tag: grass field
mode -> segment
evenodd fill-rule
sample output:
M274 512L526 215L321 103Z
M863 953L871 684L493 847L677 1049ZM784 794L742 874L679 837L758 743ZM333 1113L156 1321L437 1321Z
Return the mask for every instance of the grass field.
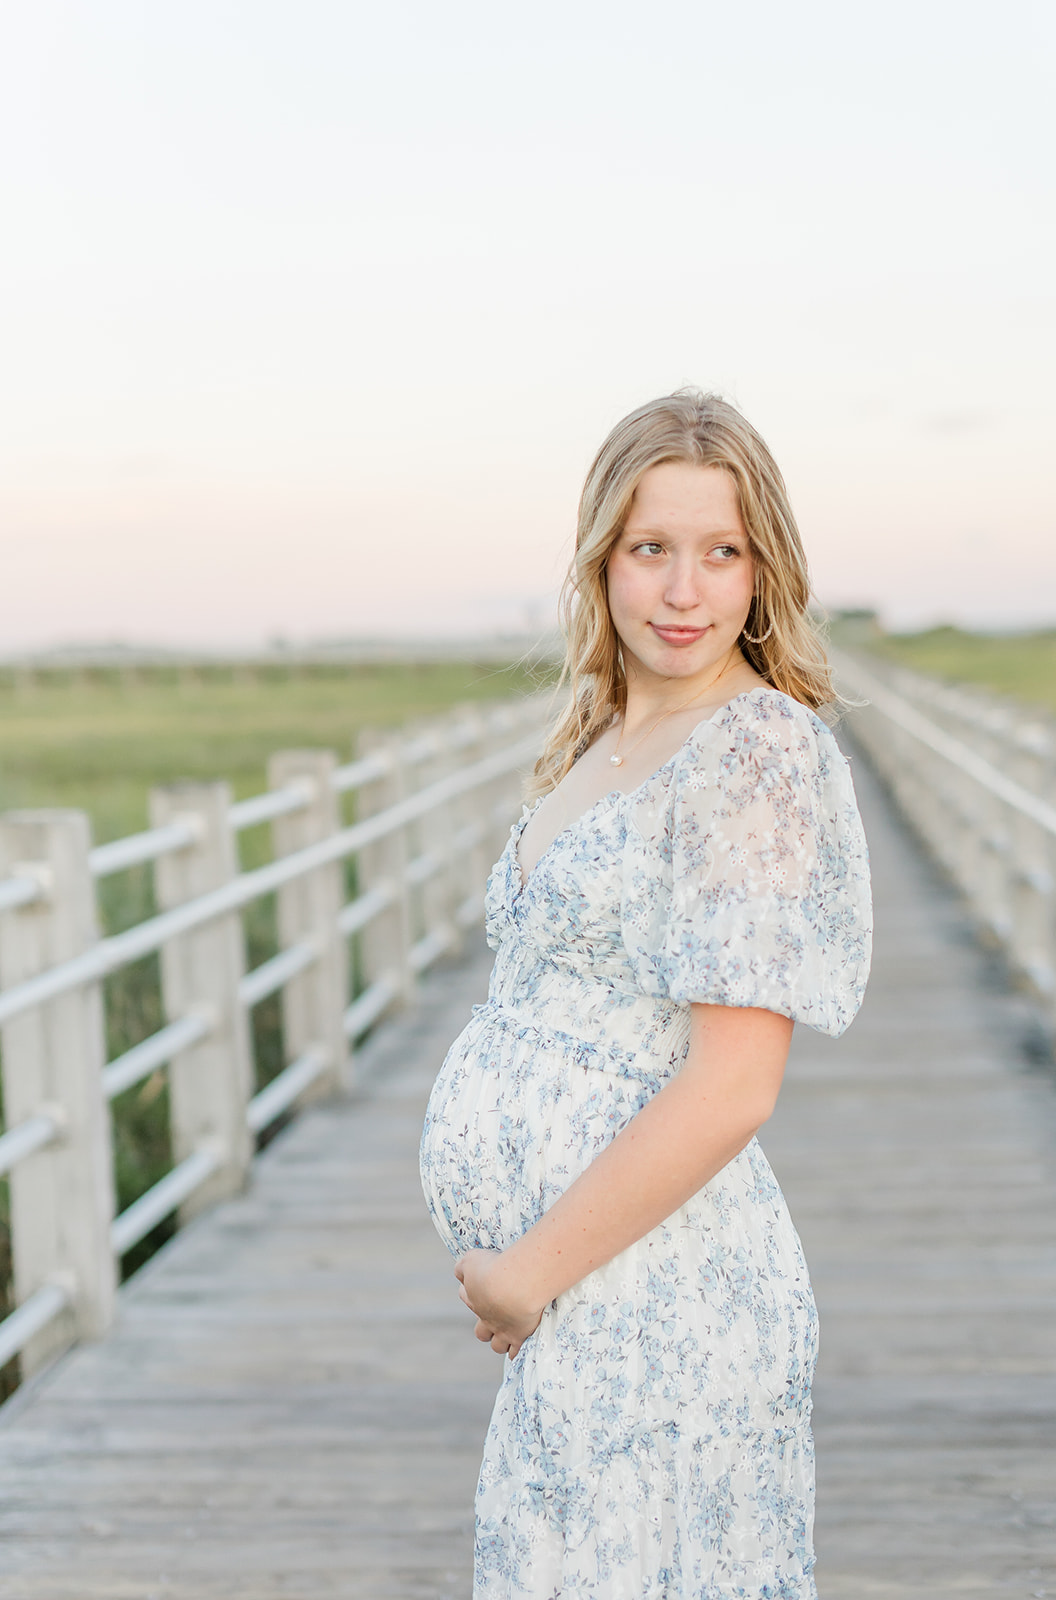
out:
M1047 710L1050 714L1056 712L1056 629L1027 633L996 635L972 633L950 626L912 634L889 634L869 641L869 648L887 659L950 682L969 683ZM840 635L834 630L834 642Z
M357 730L364 726L393 726L449 708L460 701L501 698L533 686L528 670L444 661L440 664L261 668L151 669L129 674L114 670L37 674L29 691L12 674L0 675L0 811L20 806L78 806L92 816L96 843L146 827L149 786L179 778L229 778L239 799L263 788L267 756L279 747L333 747L344 760L351 756Z
M230 780L236 799L264 790L267 757L278 748L332 747L344 761L354 755L356 734L363 727L392 727L448 710L462 702L501 699L539 687L538 677L526 668L446 662L440 664L241 668L110 670L36 674L31 681L0 673L0 810L48 805L86 809L98 844L148 827L148 796L151 785L182 778ZM119 1210L151 1186L171 1165L165 1073L158 1072L114 1101L115 1165ZM163 1025L157 964L153 956L115 975L105 986L110 1059ZM144 865L99 883L100 915L106 934L132 925L153 911L151 870ZM252 1012L257 1081L261 1087L285 1064L278 999L272 996ZM248 965L255 966L276 951L273 901L251 905L245 916ZM270 858L267 826L243 832L238 843L244 868ZM142 1262L172 1230L164 1223L125 1260L126 1272ZM6 1188L0 1183L0 1292L8 1277L4 1260Z

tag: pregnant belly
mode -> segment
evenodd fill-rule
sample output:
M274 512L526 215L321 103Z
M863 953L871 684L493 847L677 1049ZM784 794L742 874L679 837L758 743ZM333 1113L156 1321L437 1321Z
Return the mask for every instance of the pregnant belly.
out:
M421 1165L423 1188L435 1225L455 1257L472 1248L503 1249L520 1237L649 1099L656 1086L596 1065L584 1065L573 1040L563 1044L511 1024L501 1011L486 1006L477 1013L450 1049L432 1091L422 1138Z
M805 1262L782 1195L755 1140L670 1218L557 1299L522 1353L525 1371L545 1370L549 1381L564 1363L580 1388L565 1410L582 1412L585 1438L592 1406L610 1403L613 1376L644 1401L653 1424L688 1425L682 1363L695 1407L722 1405L727 1419L764 1429L801 1423L809 1406L816 1322ZM452 1046L433 1089L422 1141L422 1182L436 1227L455 1258L472 1248L504 1249L521 1237L645 1103L655 1089L644 1082L577 1061L575 1049L561 1049L504 1026L485 1007ZM604 1348L606 1380L595 1397L587 1380Z

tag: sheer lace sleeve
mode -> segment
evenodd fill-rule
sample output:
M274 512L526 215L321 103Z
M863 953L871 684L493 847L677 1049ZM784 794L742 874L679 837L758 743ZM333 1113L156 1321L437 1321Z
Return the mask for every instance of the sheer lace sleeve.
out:
M778 692L764 689L731 703L714 723L703 723L674 762L662 803L646 799L630 820L638 835L629 848L624 901L624 936L645 990L679 1001L767 1008L835 1036L844 1030L860 1006L869 964L871 924L867 853L848 766L829 729L809 711Z

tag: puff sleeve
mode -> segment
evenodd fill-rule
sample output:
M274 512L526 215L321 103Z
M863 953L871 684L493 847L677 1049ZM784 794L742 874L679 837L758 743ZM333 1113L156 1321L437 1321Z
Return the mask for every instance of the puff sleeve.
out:
M831 732L813 713L778 692L766 689L731 703L719 719L701 725L674 761L663 799L631 813L624 885L624 939L644 990L673 1000L770 1009L833 1036L842 1032L858 1010L864 991L871 949L871 912L867 850L848 765Z

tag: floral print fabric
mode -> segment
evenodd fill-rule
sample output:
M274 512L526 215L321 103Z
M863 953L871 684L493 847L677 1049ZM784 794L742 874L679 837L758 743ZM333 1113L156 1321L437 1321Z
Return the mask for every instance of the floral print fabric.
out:
M779 692L764 687L739 696L696 729L674 758L635 791L610 793L552 842L523 885L516 850L529 811L516 824L488 885L486 930L497 955L488 997L449 1051L431 1096L422 1143L422 1182L438 1230L454 1257L474 1247L503 1249L519 1237L680 1067L688 1043L690 1001L769 1008L833 1035L843 1030L860 1004L869 961L870 915L866 851L847 764L823 722ZM813 1600L812 1453L809 1419L817 1320L799 1241L770 1168L756 1140L665 1223L553 1302L515 1360L507 1361L485 1448L477 1499L476 1600Z

